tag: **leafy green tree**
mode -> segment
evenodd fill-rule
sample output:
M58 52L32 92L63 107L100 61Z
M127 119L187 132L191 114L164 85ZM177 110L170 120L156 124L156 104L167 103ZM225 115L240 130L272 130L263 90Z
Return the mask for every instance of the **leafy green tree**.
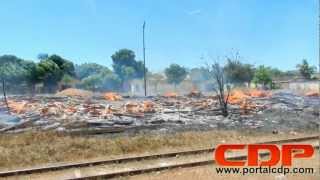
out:
M131 80L135 78L142 78L144 73L144 67L142 62L140 61L136 61L135 57L136 58L135 54L132 50L126 49L120 49L120 50L116 52L111 56L113 63L113 68L114 72L118 77L120 80L122 85L123 85Z
M316 67L314 66L310 66L307 61L306 59L303 59L301 64L298 64L297 67L301 75L306 79L311 79L311 76L315 73L316 69Z
M50 56L44 55L39 58L43 59L37 64L35 73L37 77L35 81L42 81L46 92L52 93L56 91L58 87L59 82L63 79L63 77L67 78L68 76L71 78L75 77L75 70L74 66L72 62L61 57L57 55L52 55ZM61 83L65 86L68 86L64 83L67 81L65 81ZM45 59L43 58L48 57Z
M75 77L75 71L74 64L70 61L63 58L59 56L54 54L54 55L49 56L47 59L52 61L56 64L57 64L60 69L61 70L63 74L67 74L73 77Z
M92 75L101 74L99 73L105 72L112 73L110 69L104 66L94 63L83 63L85 64L77 65L75 67L76 77L80 79L82 79L88 77Z
M250 84L250 83L253 78L254 74L254 70L253 65L248 64L244 64L237 60L228 59L227 62L228 63L224 66L224 70L227 80L232 83L245 83L245 82Z
M142 61L136 61L135 68L134 67L135 71L135 78L143 78L144 74L144 65Z
M121 86L120 79L117 77L118 76L112 73L104 72L105 73L100 73L100 75L102 82L100 86L98 87L100 91L115 91L120 89L120 84Z
M179 64L172 64L167 68L165 70L165 74L167 78L168 83L173 84L174 84L175 88L179 84L185 79L187 75L187 71L186 68L183 67L178 65Z
M7 83L10 82L15 82L13 83L9 84L15 86L21 83L18 82L21 81L23 78L24 70L21 66L20 64L21 64L23 60L20 59L15 56L9 55L3 55L5 56L0 56L0 75L1 85L3 92L4 101L7 107L8 111L10 111L8 103L6 94L7 88Z
M96 91L100 85L101 85L102 81L101 77L98 75L92 75L90 76L89 76L83 79L82 82L82 86L86 89L93 91Z
M272 80L270 68L263 66L259 66L256 70L254 76L253 81L256 85L259 84L263 85L264 88L266 88L269 84L270 88L272 84Z
M46 92L53 93L57 89L58 85L58 83L62 78L64 74L63 72L55 62L49 59L45 59L47 60L43 60L38 63L37 70L38 78L43 82Z
M27 86L32 94L34 94L34 89L35 85L38 81L37 75L36 68L37 65L33 62L24 60L12 55L2 55L4 56L0 56L0 75L1 79L6 85L6 87L15 91L19 90L23 90L24 85L28 85Z
M112 73L104 72L101 73L92 75L91 75L81 80L81 82L79 85L79 87L89 90L94 91L98 91L96 90L103 91L111 91L118 90L120 85L120 81L117 77L117 76Z
M63 89L69 88L74 86L76 84L77 80L73 77L67 74L64 74L60 82L60 88Z
M14 84L18 84L22 82L24 80L26 71L23 66L23 60L12 55L2 55L4 56L0 56L0 78L8 82L14 82Z
M2 55L4 56L0 56L0 77L4 100L6 105L7 105L8 110L10 110L8 104L6 94L7 89L8 91L8 87L12 86L16 87L22 83L24 79L25 70L22 65L23 61L23 60L12 55Z
M38 66L37 64L31 61L24 61L23 66L25 70L25 77L26 83L30 90L32 97L35 93L35 88L36 84L41 82L41 81L38 76L37 66Z

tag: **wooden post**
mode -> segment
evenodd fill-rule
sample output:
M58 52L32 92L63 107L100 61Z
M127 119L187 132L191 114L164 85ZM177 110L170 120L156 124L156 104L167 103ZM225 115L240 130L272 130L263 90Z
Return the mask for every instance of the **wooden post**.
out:
M145 54L145 26L146 24L144 20L143 27L143 55L144 71L144 95L147 96L147 92L146 77L146 69Z
M318 76L320 76L320 0L318 0L318 62L319 60L318 64L319 62L318 67L319 65L318 70L318 74L319 72ZM320 79L318 79L318 90L319 90L318 92L320 93ZM319 157L319 163L320 161L320 147L318 151ZM320 121L320 116L319 114L318 121ZM320 143L320 134L319 136L319 145ZM318 112L320 112L320 108L319 106ZM319 131L318 134L320 131L320 125L318 131ZM320 174L319 175L320 177Z

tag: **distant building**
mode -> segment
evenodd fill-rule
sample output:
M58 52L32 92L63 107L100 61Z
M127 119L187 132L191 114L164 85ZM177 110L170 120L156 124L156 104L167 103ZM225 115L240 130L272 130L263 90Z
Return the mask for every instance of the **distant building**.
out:
M288 89L300 91L318 91L320 82L319 83L320 78L320 74L319 73L312 75L312 79L306 79L301 76L289 77L284 78L275 80L273 80L273 84L277 87L284 89Z

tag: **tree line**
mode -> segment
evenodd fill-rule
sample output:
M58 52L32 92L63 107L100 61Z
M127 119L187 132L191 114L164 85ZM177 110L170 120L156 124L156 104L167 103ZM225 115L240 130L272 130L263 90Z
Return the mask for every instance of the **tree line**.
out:
M3 83L9 91L17 91L22 89L26 89L33 94L35 93L37 84L41 84L41 93L52 93L70 87L75 87L95 91L129 91L131 80L144 78L144 66L142 61L137 60L134 51L127 49L120 49L111 56L112 64L112 70L105 66L94 63L86 63L79 65L75 64L70 60L64 58L58 55L38 54L39 62L22 59L13 55L4 55L0 56L0 76ZM284 77L293 77L299 75L306 79L313 79L316 71L315 67L310 65L305 59L298 65L296 70L290 71L282 71L278 69L261 65L257 67L251 64L241 62L240 57L226 57L225 63L222 67L226 83L237 85L251 84L252 83L265 87L272 88L272 81ZM156 90L160 81L165 81L175 87L187 78L196 86L200 86L204 82L209 81L213 79L212 74L209 67L200 67L189 69L177 64L172 64L166 68L163 73L153 73L147 70L147 79L153 82Z

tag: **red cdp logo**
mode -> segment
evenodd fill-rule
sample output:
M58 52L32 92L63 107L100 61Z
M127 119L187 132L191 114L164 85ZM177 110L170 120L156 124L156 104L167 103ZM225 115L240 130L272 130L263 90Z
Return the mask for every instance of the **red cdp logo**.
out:
M247 146L247 166L273 166L278 164L281 159L282 166L292 166L292 158L308 158L313 156L314 150L313 145L297 144L290 144L282 145L281 150L277 145L269 144L248 144L250 145L240 144L228 144L224 145L219 145L215 150L215 160L219 165L226 166L245 166L246 161L233 160L229 160L225 156L225 151L236 150L242 150ZM259 150L270 151L270 158L265 161L259 161Z

